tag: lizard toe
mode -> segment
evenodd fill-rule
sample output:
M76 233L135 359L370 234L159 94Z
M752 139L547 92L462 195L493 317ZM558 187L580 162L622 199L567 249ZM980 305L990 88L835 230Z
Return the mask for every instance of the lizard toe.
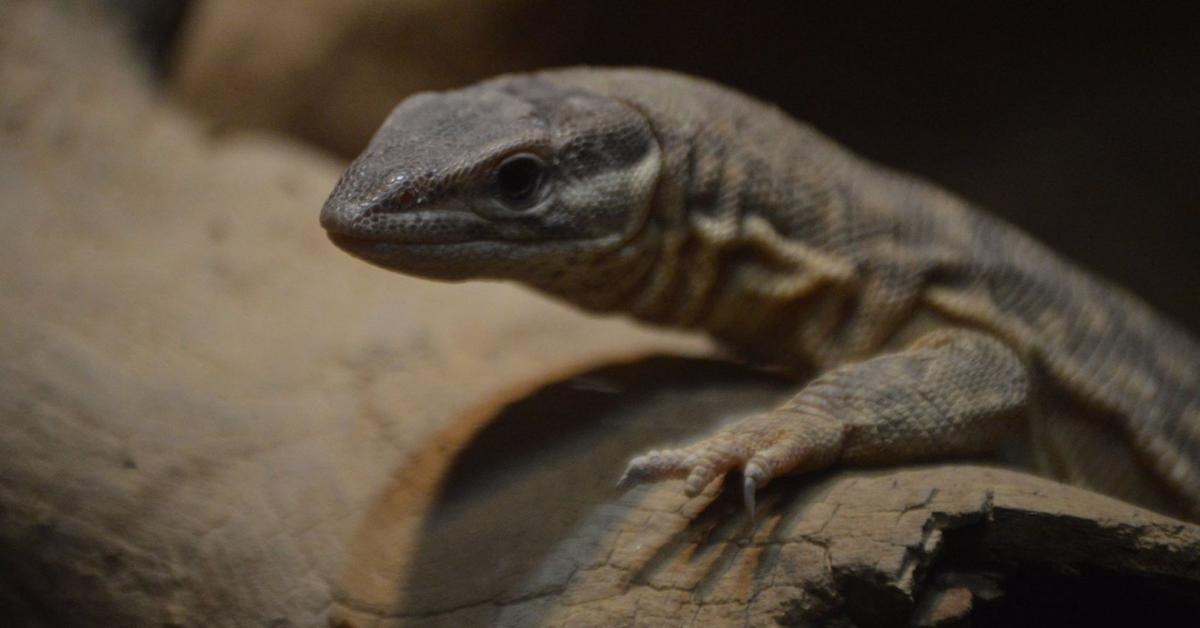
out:
M687 456L680 450L655 450L631 459L617 484L617 488L621 489L628 488L641 483L680 476L686 473L688 467L684 465Z
M746 474L743 479L743 503L749 517L753 520L756 505L755 502L756 492L759 486L755 479Z
M749 516L753 518L755 511L755 496L758 489L766 485L774 476L767 471L764 465L763 454L759 453L752 457L743 468L743 502Z

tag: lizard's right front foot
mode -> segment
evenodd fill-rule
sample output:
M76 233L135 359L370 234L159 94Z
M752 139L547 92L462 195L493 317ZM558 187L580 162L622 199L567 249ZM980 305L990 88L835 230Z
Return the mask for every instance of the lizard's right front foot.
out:
M769 413L747 418L697 443L682 448L652 451L632 459L618 483L620 489L637 484L671 478L685 477L685 494L690 497L698 494L714 479L732 470L740 470L743 476L743 498L747 509L753 516L756 491L772 479L793 471L817 469L832 463L839 453L842 439L842 425L833 418L818 413L800 412L793 408L785 408Z

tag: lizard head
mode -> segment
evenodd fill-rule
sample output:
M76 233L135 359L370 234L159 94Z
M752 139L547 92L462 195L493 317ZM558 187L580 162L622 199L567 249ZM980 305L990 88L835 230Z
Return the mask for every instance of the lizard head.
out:
M408 98L393 111L362 154L350 165L321 211L321 223L337 246L357 257L391 270L448 281L480 277L515 279L556 293L555 282L566 285L563 274L590 272L594 282L628 270L621 261L639 257L636 242L650 212L660 168L660 149L645 118L624 102L539 75L503 77L457 91L421 94Z

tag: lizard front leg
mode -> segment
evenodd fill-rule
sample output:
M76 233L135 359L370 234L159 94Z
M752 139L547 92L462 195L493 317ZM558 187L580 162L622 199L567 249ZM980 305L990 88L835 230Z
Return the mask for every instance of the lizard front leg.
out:
M686 494L696 495L716 477L739 468L744 476L744 497L747 509L753 514L755 491L777 476L820 469L838 462L859 465L878 465L951 457L994 450L1027 404L1030 386L1026 366L1014 351L998 340L982 333L957 330L942 330L926 334L902 351L839 367L818 377L779 409L740 421L695 444L682 448L648 452L631 460L618 486L673 477L686 477Z

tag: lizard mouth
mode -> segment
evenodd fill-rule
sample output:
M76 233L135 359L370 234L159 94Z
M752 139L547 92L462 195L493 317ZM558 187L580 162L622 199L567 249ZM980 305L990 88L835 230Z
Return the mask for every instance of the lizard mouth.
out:
M349 246L360 247L385 243L397 246L451 244L495 238L488 222L469 212L459 211L429 211L394 214L383 212L356 212L349 218L344 218L334 211L322 214L322 224L332 241L340 246L344 243Z
M391 244L384 241L365 237L348 235L327 230L326 234L330 241L339 248L348 251L369 250L377 248L383 244Z
M469 279L479 275L482 270L472 263L485 259L480 243L468 241L444 242L425 242L385 239L344 234L334 231L327 231L326 235L332 243L347 254L376 266L403 273L444 280L456 281Z
M425 239L421 240L363 236L329 231L325 234L331 242L340 249L356 257L369 261L391 258L402 250L421 250L425 251L450 249L474 244L478 242L488 242L488 240L470 240L466 239L452 240Z
M483 243L502 244L507 240L486 235L471 238L469 234L455 234L454 236L434 237L427 234L375 234L365 235L329 230L325 232L329 240L340 249L359 257L372 257L380 254L387 255L402 249L418 249L422 250L445 249Z

